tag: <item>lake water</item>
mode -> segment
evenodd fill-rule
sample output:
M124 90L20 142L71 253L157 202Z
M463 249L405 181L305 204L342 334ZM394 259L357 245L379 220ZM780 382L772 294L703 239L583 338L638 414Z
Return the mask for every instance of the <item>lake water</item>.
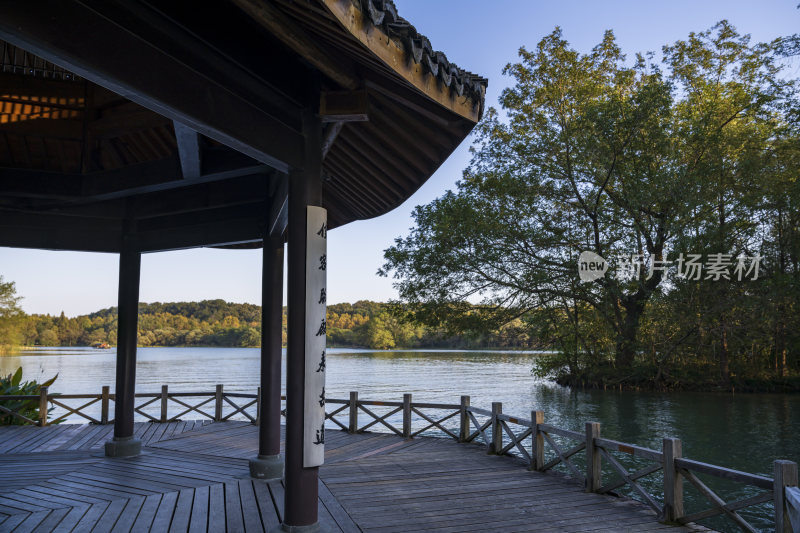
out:
M603 436L660 450L662 437L677 437L683 441L683 456L735 469L772 476L772 460L781 458L800 462L800 395L770 394L660 393L604 391L572 391L530 375L535 353L471 351L375 351L332 348L328 350L326 397L347 398L350 391L358 391L361 400L401 400L404 393L412 393L414 401L458 403L461 394L471 395L471 405L488 409L493 401L503 402L503 412L529 418L531 409L542 409L547 423L582 432L585 421L601 422ZM162 384L168 384L171 391L212 391L219 382L229 391L255 392L259 378L259 350L242 348L139 348L137 368L137 392L159 392ZM98 393L104 384L114 389L114 351L84 348L42 348L0 358L0 375L8 374L21 365L27 380L60 376L50 390L62 393ZM736 498L757 493L748 489L710 481L714 488ZM744 514L766 528L772 508L766 505ZM687 510L700 510L700 500L687 487ZM712 521L706 524L725 531L734 529L724 522ZM647 483L655 489L658 479Z

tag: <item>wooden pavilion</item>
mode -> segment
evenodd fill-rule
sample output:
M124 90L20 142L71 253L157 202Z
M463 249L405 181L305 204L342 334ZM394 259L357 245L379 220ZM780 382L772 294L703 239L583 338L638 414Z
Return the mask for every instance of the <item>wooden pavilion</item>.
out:
M133 436L139 270L141 253L205 246L263 247L262 418L258 456L250 462L253 477L279 477L285 466L279 455L282 278L284 242L288 242L288 333L284 531L317 530L317 472L324 440L314 402L324 403L325 238L327 229L384 214L406 200L457 147L481 117L487 81L452 64L398 14L391 0L232 0L224 2L89 0L33 0L5 3L0 9L0 246L119 253L119 317L114 438L106 444L107 456L136 455L142 446Z

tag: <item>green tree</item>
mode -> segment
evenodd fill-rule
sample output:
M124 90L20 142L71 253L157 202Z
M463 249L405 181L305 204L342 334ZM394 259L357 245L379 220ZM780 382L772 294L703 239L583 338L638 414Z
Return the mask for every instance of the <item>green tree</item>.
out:
M618 369L628 369L645 349L640 330L650 303L664 294L674 269L634 269L628 277L609 275L593 283L579 283L576 260L581 251L591 251L607 259L634 254L656 264L688 245L704 244L702 251L730 253L731 248L745 250L743 233L756 234L747 221L757 197L748 193L755 184L774 174L763 158L787 120L787 107L793 98L794 83L781 78L776 43L752 44L724 20L711 29L664 48L661 64L649 53L627 62L610 31L588 55L572 50L558 28L532 50L520 49L520 61L504 68L516 83L499 98L504 114L490 109L478 127L472 161L454 190L414 211L415 227L385 252L384 275L393 274L401 296L417 320L456 331L488 331L524 316L538 339L561 350L563 363L576 367L601 364L610 359ZM724 337L731 321L721 311L715 315L717 333ZM729 315L735 298L715 289ZM465 303L478 298L480 306Z
M367 324L364 341L367 347L377 349L390 349L395 347L395 341L394 337L389 329L387 323L390 317L382 314L372 318Z
M2 276L0 276L0 353L21 342L21 333L19 328L24 315L18 304L21 299L16 293L15 282L4 282Z

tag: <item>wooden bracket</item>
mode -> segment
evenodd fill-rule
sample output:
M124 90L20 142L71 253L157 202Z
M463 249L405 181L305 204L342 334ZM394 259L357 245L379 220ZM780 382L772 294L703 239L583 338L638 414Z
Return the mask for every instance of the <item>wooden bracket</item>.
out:
M368 99L366 90L362 89L361 90L351 91L321 92L320 97L319 116L322 122L359 122L368 121Z

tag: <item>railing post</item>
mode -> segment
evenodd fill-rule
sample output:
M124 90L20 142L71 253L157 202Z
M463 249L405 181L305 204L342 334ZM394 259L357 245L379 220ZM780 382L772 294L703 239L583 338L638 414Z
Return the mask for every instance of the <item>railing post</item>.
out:
M601 424L597 422L586 422L585 426L586 444L586 492L596 492L602 485L601 457L599 448L595 444L595 439L600 437Z
M544 456L544 438L538 426L543 423L543 411L537 410L532 410L531 415L532 445L530 470L539 470L545 465Z
M348 432L352 434L357 433L358 429L358 391L350 391L349 410L349 428Z
M168 385L162 385L161 394L161 402L160 423L166 423L168 419Z
M40 388L39 415L39 426L43 427L47 425L48 406L48 387L44 386Z
M108 424L109 418L109 409L110 387L108 386L102 386L101 403L101 424Z
M663 456L664 488L664 504L663 521L666 523L674 523L684 515L683 500L683 476L680 474L674 460L682 457L682 445L680 439L672 438L664 438L662 449Z
M463 395L461 396L460 413L460 421L459 442L466 442L470 434L470 421L468 413L468 409L470 405L470 396Z
M411 438L411 416L412 412L411 410L412 394L408 393L403 395L403 404L402 408L403 416L403 426L402 430L404 438Z
M223 391L223 385L221 384L216 385L215 402L215 412L214 421L218 422L222 420L222 413Z
M256 418L255 425L260 427L261 421L261 409L262 391L260 385L257 389L256 408Z
M785 487L794 487L798 485L798 468L797 463L785 460L776 460L774 463L774 498L775 520L776 525L775 529L776 533L792 533L792 525L786 511Z
M498 415L502 414L502 402L492 402L492 413L491 424L492 430L491 443L489 453L496 454L502 449L503 436L502 431L501 422L498 417Z

